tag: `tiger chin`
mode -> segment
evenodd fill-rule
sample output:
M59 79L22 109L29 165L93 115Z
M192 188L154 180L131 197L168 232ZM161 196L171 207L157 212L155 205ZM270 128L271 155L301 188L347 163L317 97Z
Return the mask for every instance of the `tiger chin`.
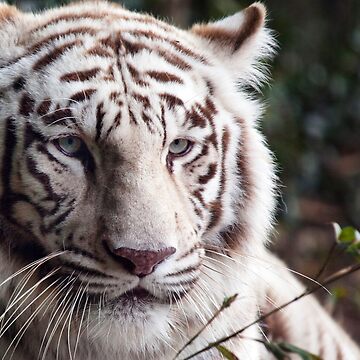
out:
M247 92L249 87L259 88L266 79L264 62L273 56L276 45L265 23L266 9L259 2L234 15L213 23L195 25L186 32L147 15L130 12L120 6L98 1L77 3L37 14L23 13L11 6L0 4L0 354L2 359L25 360L113 360L173 359L186 342L204 326L227 296L238 294L235 302L218 316L177 358L185 358L215 340L251 323L261 314L299 294L304 288L277 258L266 250L267 239L272 226L276 187L273 159L258 128L262 105ZM272 316L265 323L250 327L240 336L225 343L240 359L271 359L262 344L249 339L264 337L291 342L326 359L360 359L359 350L345 332L330 318L313 297L309 296ZM218 359L222 356L214 349L198 355L196 359Z

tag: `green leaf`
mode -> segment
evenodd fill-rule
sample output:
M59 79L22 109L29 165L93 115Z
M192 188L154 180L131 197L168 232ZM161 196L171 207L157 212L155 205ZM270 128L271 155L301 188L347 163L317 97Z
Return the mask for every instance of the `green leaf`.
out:
M225 299L224 299L222 304L221 309L222 310L229 307L236 299L238 295L239 294L235 294L229 297L225 297Z
M225 347L221 345L217 345L216 348L226 359L231 360L239 360L238 357Z
M277 360L284 360L288 359L288 356L286 354L277 343L271 342L265 342L263 343L267 350L273 354Z
M352 254L357 255L355 254L360 254L360 242L355 242L351 244L347 247L347 251Z
M289 359L289 357L286 353L291 353L299 355L303 360L322 360L321 358L305 350L291 344L284 342L263 342L263 343L267 350L273 354L277 360L284 360Z
M309 352L303 349L297 347L291 344L282 342L278 344L281 349L285 351L290 353L294 353L298 355L304 360L321 360L321 358L320 357Z
M347 288L339 286L331 289L331 293L332 293L334 299L337 300L345 298L348 296L348 292Z
M338 237L339 242L345 244L352 244L356 239L356 229L350 226L349 226L342 228L340 233Z

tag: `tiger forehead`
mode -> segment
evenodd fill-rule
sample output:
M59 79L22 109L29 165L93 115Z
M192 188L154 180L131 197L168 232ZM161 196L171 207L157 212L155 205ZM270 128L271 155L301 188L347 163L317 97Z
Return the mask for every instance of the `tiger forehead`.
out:
M18 93L24 89L28 90L21 97L19 107L20 114L27 117L35 111L46 125L56 124L63 125L74 117L73 109L84 107L89 102L96 106L96 139L100 138L103 122L108 111L112 112L113 125L109 132L126 117L130 123L139 124L139 116L150 132L155 132L156 126L151 125L151 112L156 104L155 112L161 126L165 127L165 111L188 105L186 117L194 120L197 125L204 126L201 109L194 112L189 100L196 99L200 102L213 91L213 86L193 69L199 66L206 66L210 63L202 54L198 53L191 37L188 33L149 16L130 12L119 7L103 3L84 4L80 7L74 6L68 9L60 9L47 16L42 16L29 33L25 53L17 60L31 60L24 63L31 67L32 79L38 78L37 85L32 87L27 85L24 77L20 76L14 80L13 89ZM35 102L33 93L44 95ZM33 85L37 82L31 79Z
M89 50L88 55L97 55L101 57L111 57L115 54L121 53L126 48L128 52L134 55L144 50L148 50L168 58L169 62L184 70L192 69L190 62L186 62L184 58L167 56L166 50L172 49L190 58L189 60L197 60L207 64L206 59L200 54L194 51L195 47L191 37L187 32L160 21L150 16L135 13L103 3L99 4L91 4L83 4L79 7L69 8L72 10L58 10L49 19L45 19L30 31L30 39L26 39L27 44L32 43L28 48L28 52L38 52L42 48L62 38L77 39L74 45L89 44L89 37L94 44ZM41 67L42 63L34 65L35 69Z

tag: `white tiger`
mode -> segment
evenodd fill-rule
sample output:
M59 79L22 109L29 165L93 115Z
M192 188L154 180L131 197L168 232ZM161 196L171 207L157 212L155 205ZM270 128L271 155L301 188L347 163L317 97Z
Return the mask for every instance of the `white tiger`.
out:
M45 359L112 360L169 360L207 322L226 297L238 293L236 301L215 320L178 358L185 358L215 340L249 324L261 314L302 292L303 288L277 259L265 249L273 219L275 181L273 160L257 127L262 106L245 92L248 85L258 87L265 78L261 63L274 54L274 40L264 24L265 8L258 2L241 12L217 22L195 26L186 32L149 16L130 12L121 7L104 2L83 2L37 14L25 14L6 4L0 5L0 259L0 353L2 359L25 360ZM251 326L238 337L224 344L241 359L271 359L261 342L250 340L263 338L262 327L270 338L285 340L327 359L360 360L359 349L324 311L313 297L309 296L275 315L264 326ZM222 357L216 349L198 354L197 359L218 359Z

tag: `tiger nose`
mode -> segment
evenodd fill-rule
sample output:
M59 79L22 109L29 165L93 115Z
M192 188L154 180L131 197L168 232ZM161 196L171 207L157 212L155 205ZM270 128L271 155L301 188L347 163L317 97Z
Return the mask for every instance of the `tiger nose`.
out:
M169 247L161 249L156 251L148 250L138 250L125 247L115 249L111 251L115 255L115 259L127 270L131 273L140 277L143 277L150 274L154 271L155 267L177 251L174 247Z

